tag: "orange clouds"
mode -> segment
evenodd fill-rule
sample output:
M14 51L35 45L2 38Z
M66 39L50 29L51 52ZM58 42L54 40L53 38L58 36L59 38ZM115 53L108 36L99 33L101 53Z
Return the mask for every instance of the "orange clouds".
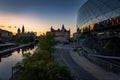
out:
M4 28L6 26L0 25L0 28Z
M66 22L61 23L63 22L60 23L56 21L54 23L52 20L52 22L48 20L46 20L42 18L41 18L38 16L34 16L27 14L28 15L23 14L25 15L21 14L17 14L5 13L1 13L0 11L0 28L11 31L11 32L16 33L18 28L22 28L22 24L23 25L25 26L25 30L26 32L29 31L37 32L38 36L40 34L46 33L46 31L49 31L51 26L56 26L56 28L60 28L62 27L60 26ZM65 23L65 26L68 30L70 28L72 33L75 32L76 28L73 26L72 28L71 25L68 24L67 26Z
M40 19L36 18L32 16L26 15L28 16L18 14L14 14L4 13L0 13L0 28L11 31L16 33L18 28L21 28L23 24L25 26L25 30L27 31L31 31L38 32L40 34L39 32L45 33L49 28L48 24L50 24L46 21L44 21Z

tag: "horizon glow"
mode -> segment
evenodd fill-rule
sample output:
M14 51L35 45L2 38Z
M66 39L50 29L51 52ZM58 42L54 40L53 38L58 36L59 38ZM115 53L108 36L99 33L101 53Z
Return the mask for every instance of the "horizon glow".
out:
M51 26L53 26L54 29L60 28L61 29L63 23L68 31L69 28L71 30L71 34L74 34L72 33L76 32L76 26L77 16L77 12L79 8L86 0L73 0L69 1L63 0L30 0L1 0L0 3L0 29L4 29L10 31L14 33L16 33L18 28L22 28L22 25L26 26L25 27L25 31L30 31L37 32L38 36L40 34L46 33L46 31L49 31Z
M41 20L37 18L35 18L31 16L20 15L12 14L4 13L0 13L1 18L0 19L0 29L8 30L9 31L15 33L13 34L17 33L17 29L20 28L21 30L23 24L25 26L25 30L26 32L30 31L37 32L38 36L39 35L44 33L45 35L46 31L49 31L51 26L55 29L56 29L60 28L60 30L62 26L62 22L60 23L61 22L57 23L56 22L54 23L49 23L49 22L44 20L45 19L40 18L43 19ZM75 32L74 27L72 28L73 27L69 27L72 25L68 25L64 24L66 29L69 30L67 29L71 29L72 32L71 33Z

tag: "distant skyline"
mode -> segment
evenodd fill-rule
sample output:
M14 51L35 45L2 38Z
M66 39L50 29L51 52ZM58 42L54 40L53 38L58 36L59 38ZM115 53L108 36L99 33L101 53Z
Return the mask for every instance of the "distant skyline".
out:
M23 26L24 24L26 31L33 31L39 33L44 33L49 30L50 30L50 27L53 26L53 28L58 29L56 28L61 28L61 27L63 23L68 30L70 28L72 33L76 31L77 13L79 8L83 5L86 0L0 0L0 29L4 29L14 32L12 33L17 32L18 27L19 28L22 28L22 24Z

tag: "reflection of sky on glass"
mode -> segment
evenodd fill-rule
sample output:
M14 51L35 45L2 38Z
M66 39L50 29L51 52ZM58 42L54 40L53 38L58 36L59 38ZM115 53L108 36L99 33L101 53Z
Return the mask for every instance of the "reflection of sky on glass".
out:
M9 25L14 26L20 27L24 24L28 32L29 30L31 31L44 32L49 29L51 25L56 26L58 26L55 28L61 27L62 24L65 24L67 28L69 28L74 29L76 25L77 12L79 8L86 0L0 0L0 17L3 17L1 18L0 19L0 25L11 26ZM16 27L15 29L11 29L11 30L16 31ZM11 28L9 27L4 29L9 29Z
M17 62L22 60L23 59L22 55L22 51L21 49L19 53L16 51L12 53L12 55L5 58L2 58L0 64L0 80L8 80L11 76L12 72L11 67L15 65ZM29 50L23 53L29 52L34 53L32 52L36 50L34 49L38 48L36 47L32 50Z

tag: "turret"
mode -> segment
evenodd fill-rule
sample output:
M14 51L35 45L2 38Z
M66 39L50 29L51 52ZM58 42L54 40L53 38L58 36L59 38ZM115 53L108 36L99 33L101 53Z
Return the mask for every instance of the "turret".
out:
M18 28L17 33L20 34L20 28Z
M25 32L24 25L22 27L22 33L24 33Z
M51 32L55 31L54 30L51 25Z

